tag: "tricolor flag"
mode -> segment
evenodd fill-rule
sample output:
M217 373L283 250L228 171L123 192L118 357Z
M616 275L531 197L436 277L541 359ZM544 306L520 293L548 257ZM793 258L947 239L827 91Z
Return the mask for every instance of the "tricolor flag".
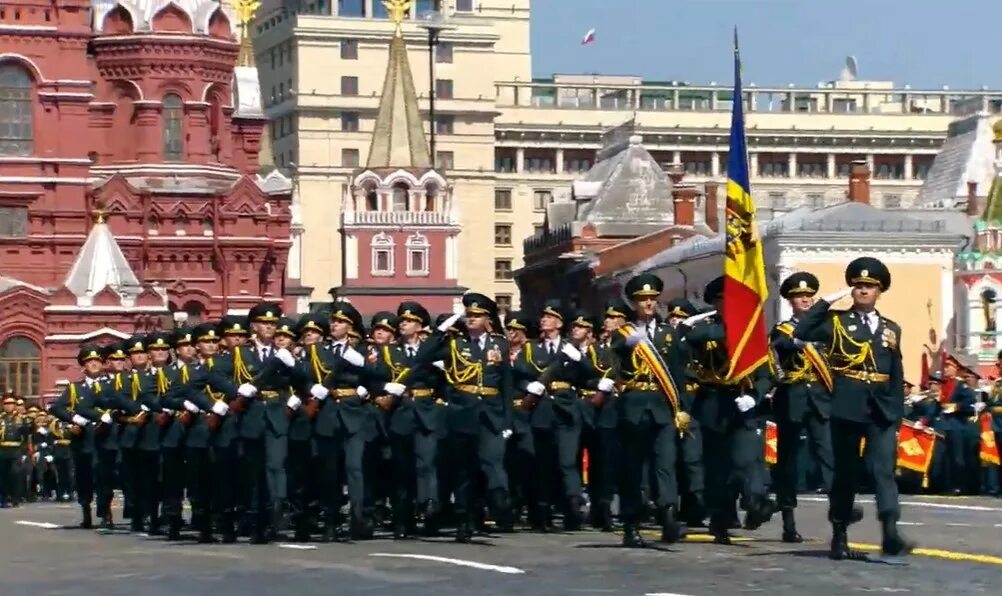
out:
M721 314L724 325L729 356L728 379L737 380L744 378L769 360L768 343L762 309L767 298L767 289L763 251L755 214L755 207L751 196L743 111L743 100L737 30L734 31L734 58L735 76L728 166L727 171L726 222L723 305Z
M595 40L595 36L596 30L593 28L586 33L581 42L581 45L588 45L592 44Z

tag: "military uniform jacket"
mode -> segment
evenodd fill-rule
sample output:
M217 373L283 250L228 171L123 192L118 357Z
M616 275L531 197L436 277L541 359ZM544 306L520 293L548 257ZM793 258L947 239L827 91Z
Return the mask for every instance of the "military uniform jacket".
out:
M784 377L779 383L773 398L773 408L778 420L800 422L810 411L826 421L831 415L831 395L824 383L818 377L810 361L806 359L801 348L796 345L790 333L784 332L796 328L797 321L792 319L774 327L770 334L770 342L776 358L778 368L784 372Z
M844 310L830 310L830 303L819 299L805 314L794 331L794 338L823 345L822 353L826 356L834 374L834 387L831 412L833 418L859 422L881 421L888 423L898 423L904 414L904 388L902 354L900 350L901 330L897 323L878 315L879 324L873 333L856 312Z
M525 394L530 383L536 381L542 382L548 389L530 414L530 423L533 428L544 429L553 428L558 420L565 424L575 425L580 424L582 414L577 391L577 385L582 379L581 366L567 357L560 351L567 340L560 338L556 343L554 355L549 354L546 340L530 341L524 345L513 367L513 381L517 390Z
M111 375L108 381L108 386L118 394L122 411L128 416L133 416L143 410L151 411L157 407L155 389L152 378L145 371L127 370ZM118 443L120 448L131 449L137 447L145 431L144 425L155 424L149 416L143 426L125 423L119 424Z
M366 438L372 435L374 428L370 404L356 393L358 386L367 386L368 380L366 366L354 366L339 355L349 345L345 343L320 346L309 346L304 351L304 357L299 362L301 373L313 383L320 383L330 390L330 395L322 402L313 426L314 435L322 437L333 437L342 433L351 435L362 433Z
M628 345L624 336L618 332L612 335L611 347L619 367L618 376L624 386L620 396L616 399L617 413L620 420L635 424L639 423L645 412L650 412L655 422L662 425L673 423L674 413L666 395L659 389L631 389L630 385L637 382L654 386L657 380L640 357L637 346ZM679 393L680 406L684 411L691 398L686 395L684 352L676 333L670 326L655 322L648 327L649 331L648 337L666 365Z
M267 430L278 436L286 436L289 428L289 418L286 413L286 401L293 393L304 394L310 389L309 380L298 366L289 367L273 356L262 361L256 346L243 345L236 348L227 355L234 374L234 381L238 386L245 382L253 383L259 392L249 400L249 405L241 417L239 427L240 436L249 439L262 438Z
M100 420L100 414L95 410L96 400L88 384L84 381L71 382L51 406L50 411L55 417L71 425L74 415L79 415L91 421ZM94 448L93 425L89 424L81 428L82 432L78 435L71 435L71 448L76 451L87 453L93 452Z
M72 438L68 424L58 419L52 419L47 426L48 434L46 435L51 446L51 453L55 460L69 460L72 456L71 446Z
M184 435L184 443L186 447L200 449L209 448L213 442L212 432L208 425L207 419L215 401L225 401L236 394L236 386L221 374L212 369L211 359L205 363L179 364L174 367L177 372L177 383L172 385L164 399L164 403L176 405L175 412L179 413L184 411L184 401L190 401L203 411L193 417L193 423L185 430L179 419L175 419L175 426L179 427L177 432ZM223 424L231 415L227 414L223 419Z
M996 381L989 393L986 403L987 407L986 411L992 416L992 428L994 432L1002 432L1002 381Z
M119 384L121 372L102 376L92 387L95 399L95 409L100 416L106 413L114 415L120 414L131 416L140 412L140 405L132 401ZM110 424L98 422L94 428L95 444L98 448L114 450L120 447L120 438L123 427L128 426L117 421Z
M0 414L0 450L5 454L20 454L30 434L30 428L25 424L25 420L18 415L14 415Z
M522 405L525 394L524 390L519 390L514 370L515 364L521 357L527 343L509 355L509 361L511 364L513 372L513 382L512 427L513 432L517 434L526 434L532 432L532 428L530 423L532 412L523 409Z
M206 359L202 366L214 375L213 378L218 379L220 383L224 381L229 383L233 391L214 392L211 388L211 384L207 383L205 389L206 395L212 401L221 400L228 404L236 397L236 387L245 381L237 379L233 367L233 359L228 352ZM212 446L224 449L231 447L239 436L239 427L242 414L231 411L222 417L219 428L210 440ZM199 422L204 425L207 414L204 414ZM207 425L204 431L209 432Z
M723 323L714 316L689 327L679 326L679 332L684 334L691 367L697 380L698 388L693 404L692 414L704 428L717 432L724 432L738 425L748 428L757 428L758 406L771 388L772 382L768 364L764 364L737 383L727 381L723 378L727 372L729 357L725 343L726 335ZM748 395L755 399L757 406L745 412L739 410L734 400L743 395Z
M408 345L394 344L379 347L373 364L375 377L381 382L397 382L407 385L407 392L398 398L395 407L389 416L388 430L394 434L405 436L413 434L420 429L425 432L439 432L445 429L445 397L441 394L443 378L442 372L434 366L417 362L417 352L420 348L420 343L415 346L413 355L409 355Z
M614 379L617 373L615 369L615 355L609 342L604 344L591 344L584 351L582 377L579 390L582 399L581 403L583 416L585 423L595 428L612 429L618 425L616 398L615 394L607 395L601 407L594 406L590 399L597 390L599 379L608 378Z
M967 429L976 413L975 406L977 399L975 391L962 381L958 380L948 401L942 405L941 414L941 424L936 427L945 431Z
M498 334L489 334L483 338L483 345L467 336L457 336L437 331L422 344L416 358L417 363L433 365L439 361L450 389L447 393L447 417L449 429L460 434L477 434L480 421L484 421L490 429L498 433L511 428L512 419L513 391L512 367L510 363L508 341Z

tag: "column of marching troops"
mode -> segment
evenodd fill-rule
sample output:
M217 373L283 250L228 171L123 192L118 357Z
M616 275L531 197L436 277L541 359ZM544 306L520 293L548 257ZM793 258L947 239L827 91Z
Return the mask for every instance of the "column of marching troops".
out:
M723 277L708 284L703 297L714 309L700 312L684 299L671 300L667 318L656 314L663 283L653 274L638 274L625 287L626 300L612 300L600 314L568 311L549 300L537 316L509 312L502 327L494 301L478 293L464 294L461 310L434 319L417 301L402 302L395 313L377 313L366 332L360 313L347 301L292 322L274 304L258 304L246 317L226 316L219 322L137 336L105 347L82 346L78 359L84 374L29 425L7 398L0 424L0 498L17 501L24 459L57 472L56 497L67 498L71 467L85 528L93 527L92 506L102 528L113 528L113 488L123 487L124 513L132 531L180 539L186 497L199 542L233 542L245 534L255 545L276 539L291 527L296 541L371 539L378 523L388 522L396 539L453 528L457 542L468 542L492 520L495 532L509 532L523 523L540 532L553 531L555 512L570 532L585 524L611 532L615 513L623 528L623 546L644 546L641 525L655 519L663 542L679 541L686 527L707 523L715 542L729 545L734 528L757 529L781 511L783 541L802 542L795 522L801 438L805 434L829 500L832 558L851 558L846 528L863 517L853 498L866 480L875 492L885 554L905 554L914 547L897 529L896 431L906 413L931 425L922 397L906 397L898 325L877 312L876 301L890 286L890 273L881 261L861 256L845 268L846 289L818 300L819 280L807 271L793 274L781 284L794 316L772 328L770 358L751 374L736 381L727 378L729 359L723 322ZM771 414L778 427L778 458L769 499L762 415ZM962 383L952 410L965 414L972 406ZM851 293L852 307L834 310L830 305Z

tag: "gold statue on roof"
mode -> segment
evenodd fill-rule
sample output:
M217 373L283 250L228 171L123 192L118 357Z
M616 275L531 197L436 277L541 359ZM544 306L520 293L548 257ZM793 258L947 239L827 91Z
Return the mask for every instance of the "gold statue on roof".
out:
M245 28L253 20L254 16L261 5L260 0L236 0L235 5L235 11L237 15L240 27Z
M396 33L398 34L402 31L401 24L409 13L411 6L411 0L382 0L382 4L386 9L392 21L396 26Z

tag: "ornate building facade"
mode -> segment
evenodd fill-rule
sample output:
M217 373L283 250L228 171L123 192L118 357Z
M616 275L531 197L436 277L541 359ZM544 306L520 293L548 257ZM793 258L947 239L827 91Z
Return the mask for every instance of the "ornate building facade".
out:
M261 299L282 300L286 295L286 265L290 243L291 182L277 171L260 177L258 161L265 121L249 44L238 41L234 12L212 0L51 0L5 3L0 38L0 272L0 383L30 397L54 391L56 383L76 375L75 350L81 341L100 342L171 324L171 320L194 320L246 309Z

